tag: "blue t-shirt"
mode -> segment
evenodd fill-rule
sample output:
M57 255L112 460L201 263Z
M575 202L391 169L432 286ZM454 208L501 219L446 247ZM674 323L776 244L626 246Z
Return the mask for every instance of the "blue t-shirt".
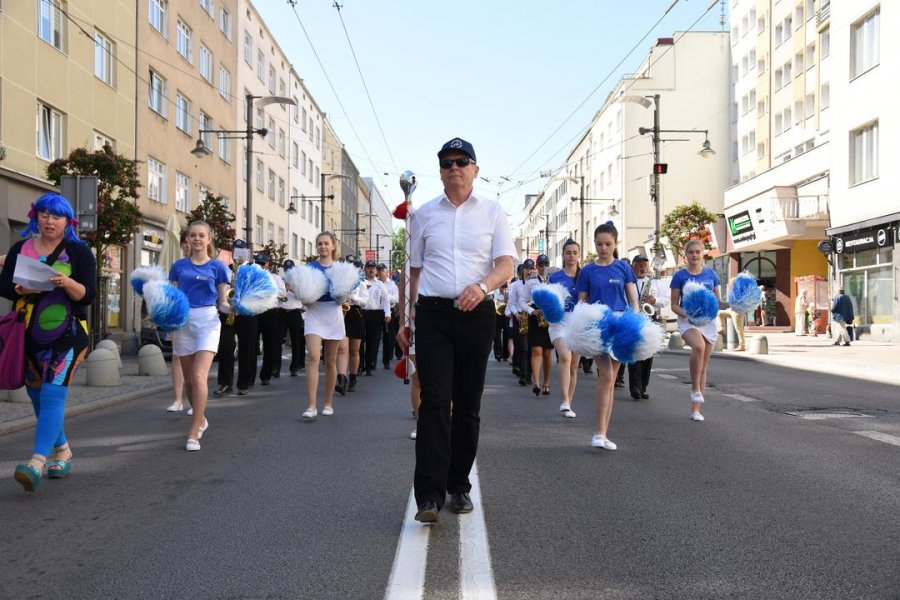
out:
M182 258L173 263L169 273L169 280L175 282L188 299L191 308L195 308L207 306L216 306L218 298L218 284L228 284L230 280L230 270L221 262L212 258L202 265L193 264L190 258Z
M631 267L619 260L614 260L610 265L602 266L592 263L588 264L581 270L576 283L576 293L588 292L588 303L602 303L614 311L625 311L628 305L625 293L625 285L630 282L636 285L637 280Z
M548 283L559 284L568 290L570 295L565 304L565 312L571 312L573 309L577 301L576 280L574 276L570 277L562 270L555 272L549 276Z
M328 273L327 272L330 267L331 266L327 267L323 265L317 260L310 262L309 266L317 269L321 271L328 277ZM327 292L317 300L317 302L334 301L334 297L331 297L329 292Z
M670 289L677 289L682 292L684 286L687 282L692 280L703 285L712 292L715 292L715 287L720 285L720 280L715 271L705 266L701 273L694 275L689 273L687 269L682 269L675 273L670 284Z

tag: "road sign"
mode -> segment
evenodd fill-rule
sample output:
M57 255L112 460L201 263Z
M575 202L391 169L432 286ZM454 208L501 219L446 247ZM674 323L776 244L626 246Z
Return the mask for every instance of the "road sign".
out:
M365 259L367 262L370 261L375 261L376 259L376 251L373 249L367 249L365 252Z

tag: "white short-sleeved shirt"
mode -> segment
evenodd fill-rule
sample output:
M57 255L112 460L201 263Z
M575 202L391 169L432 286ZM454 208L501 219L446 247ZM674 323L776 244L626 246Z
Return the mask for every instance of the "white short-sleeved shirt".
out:
M458 209L443 195L433 199L411 213L409 222L410 240L410 267L422 269L418 284L418 295L448 298L456 298L466 286L482 281L493 269L495 260L504 256L515 257L517 253L505 211L498 203L479 196L473 193Z

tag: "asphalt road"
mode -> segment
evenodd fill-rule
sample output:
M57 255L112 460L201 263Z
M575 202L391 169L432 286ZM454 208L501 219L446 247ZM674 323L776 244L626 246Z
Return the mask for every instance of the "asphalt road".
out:
M650 400L634 402L620 389L609 434L620 450L606 453L588 447L594 422L589 377L580 378L573 421L559 417L557 396L535 398L509 375L507 365L491 362L484 399L478 470L493 585L480 598L900 598L900 445L900 388L734 360L713 359L704 423L690 422L686 356L664 355L656 359ZM394 567L409 495L414 458L407 387L384 370L374 376L360 378L360 391L335 400L335 416L301 423L303 378L283 378L246 396L213 401L208 413L211 425L198 454L183 451L188 418L164 412L170 397L156 395L68 420L67 429L76 457L72 476L63 481L45 481L36 494L26 494L10 476L16 463L29 456L31 431L0 438L0 598L384 598ZM460 520L475 518L443 512L439 523L429 528L422 598L449 599L461 596Z

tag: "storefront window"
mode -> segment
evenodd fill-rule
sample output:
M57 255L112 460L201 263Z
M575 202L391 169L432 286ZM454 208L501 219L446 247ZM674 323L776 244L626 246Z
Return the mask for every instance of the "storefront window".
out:
M842 284L846 294L852 299L857 324L893 324L892 309L892 292L894 284L891 265L893 248L882 248L842 254L840 259Z
M123 249L117 245L107 249L103 255L102 270L102 276L105 280L106 285L105 304L105 322L107 328L121 328L122 324L121 316L121 305L123 269Z

